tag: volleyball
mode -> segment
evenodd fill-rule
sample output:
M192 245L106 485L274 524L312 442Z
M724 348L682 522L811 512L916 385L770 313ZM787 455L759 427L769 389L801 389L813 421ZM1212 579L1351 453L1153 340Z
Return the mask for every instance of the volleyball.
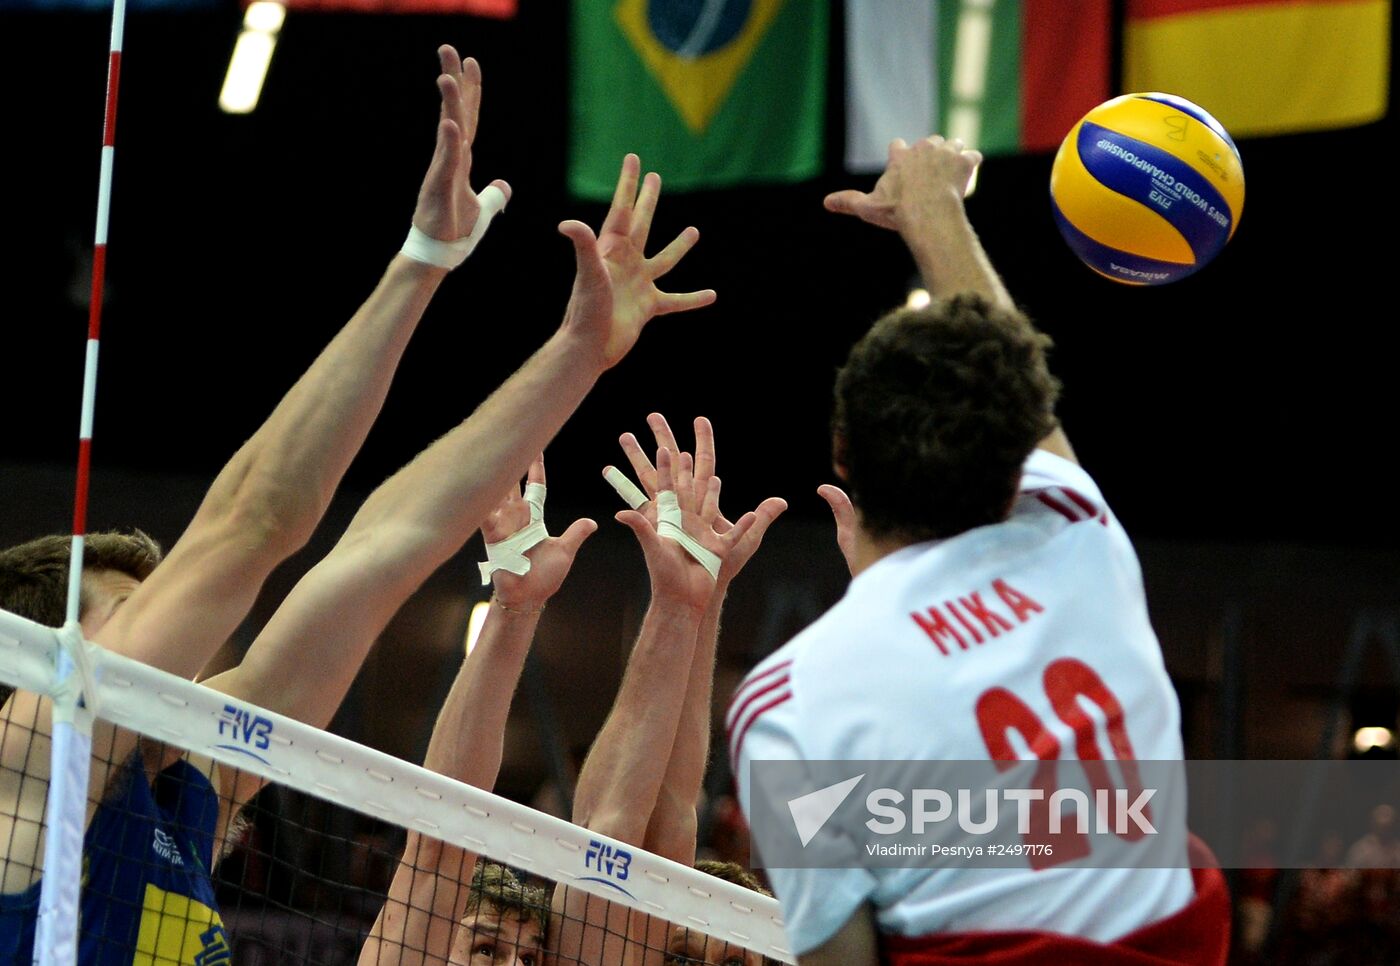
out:
M1131 285L1156 285L1175 281L1194 273L1218 255L1236 230L1244 202L1243 169L1238 149L1225 129L1206 110L1183 98L1163 93L1136 93L1113 98L1088 112L1064 138L1053 163L1050 184L1053 212L1060 231L1074 253L1094 271L1112 280Z

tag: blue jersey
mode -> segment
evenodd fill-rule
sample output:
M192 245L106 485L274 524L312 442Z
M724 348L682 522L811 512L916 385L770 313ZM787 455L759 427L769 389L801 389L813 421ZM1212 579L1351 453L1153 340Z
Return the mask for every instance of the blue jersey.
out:
M79 959L81 966L214 966L231 962L229 944L218 910L210 873L219 800L207 776L182 760L161 771L153 785L147 781L141 753L136 752L127 761L105 800L99 806L85 837ZM0 896L0 966L30 966L42 883L36 883L23 893Z

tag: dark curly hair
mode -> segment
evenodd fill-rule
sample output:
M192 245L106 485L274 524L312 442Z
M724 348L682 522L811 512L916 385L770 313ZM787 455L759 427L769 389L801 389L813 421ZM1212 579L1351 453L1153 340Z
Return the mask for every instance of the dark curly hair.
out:
M1022 464L1038 443L1055 428L1054 408L1060 385L1047 369L1046 354L1052 342L1019 313L994 307L977 295L965 294L919 309L900 309L886 315L853 347L836 380L833 424L835 459L845 468L847 488L867 531L877 536L919 541L952 536L1005 518L1018 486Z

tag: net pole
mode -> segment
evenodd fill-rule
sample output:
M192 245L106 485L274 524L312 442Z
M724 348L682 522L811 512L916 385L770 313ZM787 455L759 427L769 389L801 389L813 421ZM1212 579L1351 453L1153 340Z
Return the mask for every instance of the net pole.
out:
M35 964L76 964L78 949L80 883L91 749L91 717L78 711L81 694L73 685L75 671L71 648L83 646L78 622L90 473L90 460L114 157L114 139L126 0L113 0L111 31L94 244L93 268L85 358L66 617L62 637L70 646L60 649L56 666L49 790L45 818L47 833L34 958Z

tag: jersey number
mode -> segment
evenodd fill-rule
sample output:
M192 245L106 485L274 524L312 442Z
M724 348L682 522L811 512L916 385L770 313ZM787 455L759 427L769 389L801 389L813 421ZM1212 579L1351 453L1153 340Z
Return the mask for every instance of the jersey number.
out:
M1057 789L1056 771L1061 752L1060 742L1026 703L1005 688L995 687L983 693L976 702L977 720L989 754L1002 772L1012 769L1020 760L1008 737L1011 731L1017 732L1038 761L1033 783L1043 796L1031 803L1029 832L1022 837L1027 844L1051 846L1048 849L1031 849L1030 864L1037 871L1082 858L1090 853L1089 841L1067 813L1059 832L1050 832L1050 798ZM1059 659L1047 666L1043 678L1044 690L1057 717L1074 732L1076 756L1082 764L1095 792L1106 791L1111 802L1117 786L1112 782L1097 739L1094 721L1079 702L1082 697L1096 705L1105 716L1107 736L1131 800L1141 793L1142 785L1136 761L1124 724L1122 706L1097 673L1083 662L1073 659ZM1131 842L1142 837L1143 831L1129 823L1129 830L1117 834ZM1142 811L1150 819L1150 805Z

